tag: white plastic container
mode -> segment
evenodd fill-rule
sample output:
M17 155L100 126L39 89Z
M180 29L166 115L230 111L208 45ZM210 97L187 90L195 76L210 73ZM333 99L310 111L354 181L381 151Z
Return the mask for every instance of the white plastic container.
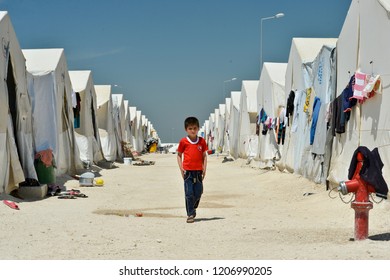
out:
M79 182L80 186L93 186L94 184L94 177L95 177L94 173L90 172L87 172L80 175Z
M132 163L132 158L128 157L124 157L123 160L124 160L124 164L127 165L131 165Z

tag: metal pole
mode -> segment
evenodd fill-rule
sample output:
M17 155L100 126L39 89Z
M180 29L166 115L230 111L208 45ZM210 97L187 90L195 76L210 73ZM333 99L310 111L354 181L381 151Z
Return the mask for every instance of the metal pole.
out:
M262 40L263 33L262 28L263 30L262 24L263 26L263 21L265 20L277 18L283 17L284 15L283 13L279 13L277 14L269 17L261 18L260 35L260 73L262 69L263 60L262 55L263 57L263 46L262 48L263 42L263 38Z

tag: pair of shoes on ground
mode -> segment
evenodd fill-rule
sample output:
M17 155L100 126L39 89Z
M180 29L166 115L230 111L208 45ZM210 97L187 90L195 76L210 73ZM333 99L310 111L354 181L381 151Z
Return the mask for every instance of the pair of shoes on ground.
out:
M59 193L58 198L61 199L73 199L77 197L87 198L88 196L82 193L78 190L73 189L69 191L64 191Z

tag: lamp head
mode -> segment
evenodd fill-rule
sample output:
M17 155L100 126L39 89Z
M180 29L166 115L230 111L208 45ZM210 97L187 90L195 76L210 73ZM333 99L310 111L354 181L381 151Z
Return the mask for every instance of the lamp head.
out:
M284 13L279 13L275 15L275 18L279 18L284 17Z

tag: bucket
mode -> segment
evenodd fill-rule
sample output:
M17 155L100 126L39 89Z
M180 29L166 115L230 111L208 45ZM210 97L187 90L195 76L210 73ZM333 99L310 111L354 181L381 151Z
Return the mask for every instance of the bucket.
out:
M132 163L132 158L128 157L124 157L123 160L124 160L124 164L127 165L131 165Z
M87 172L80 175L79 182L80 186L93 186L94 182L94 177L95 177L94 173L90 172Z
M56 183L56 179L54 166L52 165L48 167L38 158L39 159L35 159L34 164L35 169L37 174L39 183L42 184L51 184Z

